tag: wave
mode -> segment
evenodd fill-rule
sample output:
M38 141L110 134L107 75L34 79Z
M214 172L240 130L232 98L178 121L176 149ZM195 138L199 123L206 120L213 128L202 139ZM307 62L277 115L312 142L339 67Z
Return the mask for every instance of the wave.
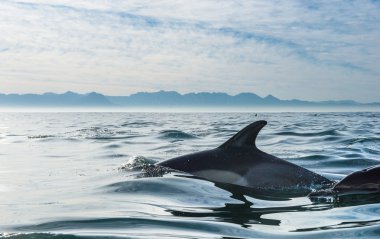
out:
M286 136L292 136L309 137L326 136L340 136L340 134L337 130L331 129L333 130L328 130L316 132L308 132L304 133L291 131L286 131L275 133L275 135Z
M109 149L115 149L123 147L119 144L110 144L103 147Z
M135 122L126 122L121 124L120 126L123 127L129 127L138 128L152 126L157 126L159 125L155 122L149 121L139 121Z
M146 158L142 156L136 156L128 161L127 163L119 167L119 170L134 171L138 171L143 170L146 166L153 165L157 162L155 160Z
M0 234L0 238L3 239L89 239L94 238L94 239L98 238L100 239L105 237L98 236L100 237L94 236L81 236L66 234L43 233L14 233L2 236L1 232ZM106 237L110 239L115 238L120 238L118 237L110 237Z
M40 139L53 138L57 136L52 135L31 135L33 136L28 136L29 139Z
M332 168L349 168L353 171L366 168L372 166L378 165L380 163L378 160L361 157L359 158L351 158L331 159L331 158L327 161L319 162L320 166L326 166Z
M165 130L160 132L160 138L165 139L177 139L181 140L188 139L193 139L197 138L197 137L191 134L186 133L178 130Z
M358 144L371 143L380 143L380 138L374 137L368 137L364 138L354 138L341 141L341 143L348 145Z
M143 135L135 133L129 130L126 131L114 129L111 127L99 127L98 126L94 127L84 128L73 131L66 132L63 137L65 138L78 139L83 139L104 140L116 140L131 139L139 137L143 137L141 136Z
M330 160L331 158L330 156L326 155L321 155L317 154L315 155L304 156L302 157L292 158L292 160L309 160L307 161L313 160L317 161L322 160Z
M99 135L94 135L96 136L90 136L85 138L87 139L104 140L113 140L130 139L139 137L141 136L130 136L132 135L126 136L115 136Z
M182 220L175 220L159 217L128 217L124 218L117 217L113 218L107 218L59 221L49 222L20 228L21 230L34 231L67 231L80 230L86 234L90 234L95 232L99 235L112 235L104 237L96 236L80 237L68 235L55 235L58 237L51 237L55 234L33 234L47 236L46 238L56 238L60 239L73 238L119 238L123 235L128 235L128 238L213 238L217 235L224 238L244 238L263 237L263 233L241 227L237 225L224 223L216 223L205 220L202 221L194 219ZM34 238L30 236L25 238Z

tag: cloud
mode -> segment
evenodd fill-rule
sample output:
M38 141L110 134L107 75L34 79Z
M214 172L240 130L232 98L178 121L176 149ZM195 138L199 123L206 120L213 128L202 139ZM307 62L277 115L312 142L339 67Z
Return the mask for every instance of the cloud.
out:
M181 92L198 91L224 91L232 94L244 91L251 91L264 95L270 93L283 98L323 99L330 98L349 98L366 101L378 100L379 80L380 47L377 42L380 37L380 29L377 24L380 20L380 4L376 1L262 1L196 0L189 2L172 0L90 1L41 0L7 1L0 2L0 29L3 36L0 42L0 62L0 79L3 92L32 91L38 92L75 90L86 92L94 90L113 95L133 93L138 90L176 90ZM18 82L30 82L24 89ZM309 86L316 84L320 90L316 91Z

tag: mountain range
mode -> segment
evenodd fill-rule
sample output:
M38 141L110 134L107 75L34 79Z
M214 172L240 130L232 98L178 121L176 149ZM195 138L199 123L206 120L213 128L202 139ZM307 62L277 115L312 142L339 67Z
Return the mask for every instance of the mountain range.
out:
M62 94L51 93L37 94L0 94L0 107L212 107L305 107L348 107L352 106L359 107L363 106L372 107L380 107L380 102L368 103L361 103L351 100L331 101L307 101L294 99L292 100L282 100L270 95L265 97L261 97L253 93L241 93L233 96L225 93L212 93L208 92L181 94L174 91L142 92L137 93L127 96L109 96L94 92L81 94L69 91Z

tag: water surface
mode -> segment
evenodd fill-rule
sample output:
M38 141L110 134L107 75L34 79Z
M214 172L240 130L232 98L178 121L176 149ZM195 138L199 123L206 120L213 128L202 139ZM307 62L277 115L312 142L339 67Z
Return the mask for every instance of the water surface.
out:
M248 195L241 198L211 182L198 179L182 173L159 170L152 170L151 164L173 157L219 146L243 127L254 121L263 119L268 121L268 125L261 132L257 140L258 148L318 173L333 180L339 180L354 171L380 163L380 113L128 113L0 113L0 238L276 238L380 238L380 203L379 199L348 201L317 201L304 197L276 200Z

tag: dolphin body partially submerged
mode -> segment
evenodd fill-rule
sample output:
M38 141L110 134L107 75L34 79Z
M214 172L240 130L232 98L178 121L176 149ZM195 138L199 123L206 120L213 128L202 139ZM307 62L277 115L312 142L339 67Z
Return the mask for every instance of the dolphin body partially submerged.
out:
M333 189L334 192L339 195L358 194L365 194L380 193L380 165L368 168L352 173L343 179L334 186Z
M203 179L218 183L237 186L258 192L264 192L268 193L281 191L286 192L292 192L298 196L305 196L320 189L332 188L333 193L346 194L358 192L365 193L380 193L380 166L360 171L348 176L334 186L335 182L299 166L259 150L256 146L255 141L259 132L268 123L262 120L254 122L243 129L223 144L217 148L174 158L157 163L158 165L191 174Z

